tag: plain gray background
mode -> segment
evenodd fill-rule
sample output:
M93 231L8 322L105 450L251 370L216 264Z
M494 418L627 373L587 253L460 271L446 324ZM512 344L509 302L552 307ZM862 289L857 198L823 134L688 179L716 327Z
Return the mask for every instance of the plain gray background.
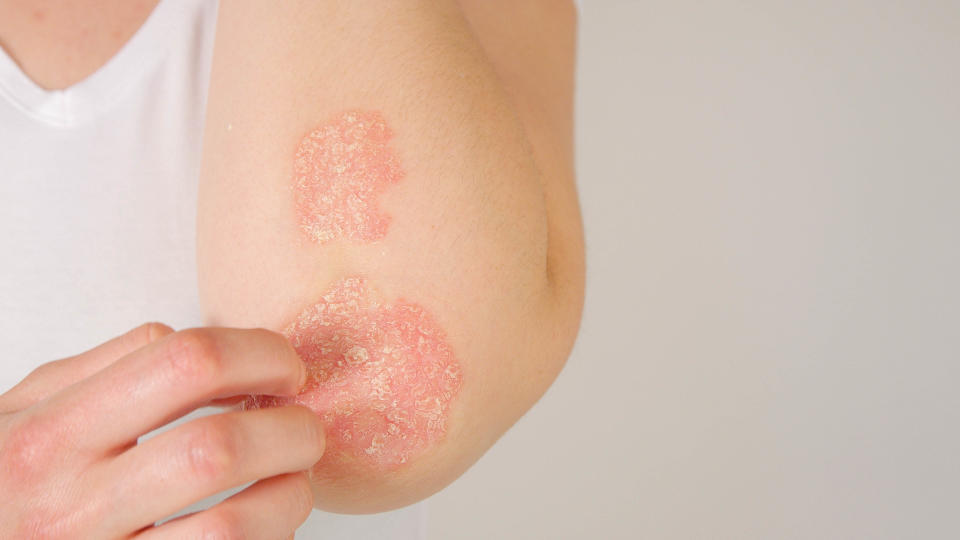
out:
M960 216L960 1L832 1L622 2L586 0L581 15L577 125L578 173L588 244L588 294L582 333L567 367L547 396L466 475L430 501L429 539L960 538L960 399L956 390L960 369L960 258L957 247Z

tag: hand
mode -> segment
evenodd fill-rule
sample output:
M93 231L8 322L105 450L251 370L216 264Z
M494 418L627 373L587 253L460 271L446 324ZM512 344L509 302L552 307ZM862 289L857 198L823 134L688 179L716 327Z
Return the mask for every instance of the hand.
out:
M308 515L313 503L309 483L303 472L321 458L324 446L323 429L316 415L303 406L227 412L196 419L137 444L137 438L201 406L248 394L295 395L305 380L305 367L285 338L271 331L203 328L179 331L151 322L80 355L42 365L0 398L0 490L4 501L0 508L0 538L132 538L142 539L215 537L260 539L289 537ZM154 523L209 495L253 481L258 482L211 508L154 527Z

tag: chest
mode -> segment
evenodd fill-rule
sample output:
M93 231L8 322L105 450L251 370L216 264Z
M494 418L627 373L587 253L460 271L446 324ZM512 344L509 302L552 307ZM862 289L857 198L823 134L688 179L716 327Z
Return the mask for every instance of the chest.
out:
M0 45L28 77L41 87L47 89L60 89L68 87L89 76L116 54L144 22L159 0L63 0L54 2L47 0L0 0Z

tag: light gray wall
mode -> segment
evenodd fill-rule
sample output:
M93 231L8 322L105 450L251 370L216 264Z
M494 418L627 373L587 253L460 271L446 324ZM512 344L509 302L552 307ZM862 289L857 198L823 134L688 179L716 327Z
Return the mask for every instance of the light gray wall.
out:
M429 539L958 538L960 498L960 402L956 388L960 373L960 255L960 1L833 1L622 2L587 0L582 13L577 133L580 183L589 249L589 290L582 335L568 366L548 395L471 472L431 501Z

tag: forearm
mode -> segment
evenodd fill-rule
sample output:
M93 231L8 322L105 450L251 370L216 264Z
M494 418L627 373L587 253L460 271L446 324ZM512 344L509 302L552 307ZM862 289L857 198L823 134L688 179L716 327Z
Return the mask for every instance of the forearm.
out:
M443 425L411 449L410 459L381 462L358 459L349 467L334 468L316 488L318 505L339 511L374 511L410 503L442 487L469 466L540 396L561 366L575 331L578 307L558 292L553 275L565 270L552 261L551 220L543 175L514 104L454 2L402 2L293 2L276 5L253 2L224 2L221 7L206 130L199 219L200 289L212 323L240 326L264 326L290 332L310 330L299 322L345 279L362 278L365 300L336 324L359 333L358 314L364 314L364 324L395 325L396 306L413 306L450 351L448 362L458 370L456 388L443 415ZM304 149L312 149L310 136L332 125L343 125L350 110L363 122L381 118L392 135L383 149L395 171L368 206L336 209L349 221L356 212L368 212L359 228L330 219L311 221L309 200L319 194L304 191ZM315 136L318 145L331 143Z

